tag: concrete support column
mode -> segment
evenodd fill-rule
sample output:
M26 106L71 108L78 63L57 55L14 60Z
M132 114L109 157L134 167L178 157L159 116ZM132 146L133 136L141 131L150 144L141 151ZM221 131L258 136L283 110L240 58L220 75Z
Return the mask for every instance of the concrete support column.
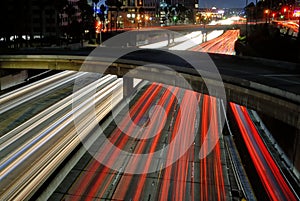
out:
M6 72L2 70L0 73L0 90L2 90L15 86L24 82L28 77L28 71L26 70L16 70L6 71Z
M123 77L123 98L128 98L126 97L132 96L130 95L134 92L133 83L133 78L131 77Z
M298 129L296 133L296 138L294 142L293 149L293 155L292 162L294 166L294 169L296 169L295 173L296 172L300 172L300 130ZM297 178L300 179L299 177ZM300 176L299 174L298 177L299 176Z
M174 42L174 34L172 33L168 33L168 46L171 46Z

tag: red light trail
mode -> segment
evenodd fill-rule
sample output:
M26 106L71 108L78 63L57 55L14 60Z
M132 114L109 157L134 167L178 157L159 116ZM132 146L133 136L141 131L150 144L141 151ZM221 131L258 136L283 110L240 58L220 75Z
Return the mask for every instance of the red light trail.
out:
M297 199L289 186L283 176L277 165L260 136L254 124L251 119L247 110L244 106L240 106L230 102L230 106L232 110L237 123L240 130L253 163L259 176L270 199L275 201L278 200L296 201Z
M214 148L211 153L207 152L209 148L210 144L203 143L205 140L209 132L211 132L211 137L216 138L221 134L218 127L217 108L216 98L204 95L202 111L201 131L200 138L204 156L208 156L203 158L200 162L200 200L226 200L223 172L221 164L221 156L219 140ZM216 181L214 186L211 180ZM209 131L209 124L211 129ZM211 141L215 141L212 138Z
M227 54L232 55L235 53L234 48L234 44L239 34L239 30L229 30L220 36L216 38L201 44L197 46L190 49L192 51L206 52L213 53Z

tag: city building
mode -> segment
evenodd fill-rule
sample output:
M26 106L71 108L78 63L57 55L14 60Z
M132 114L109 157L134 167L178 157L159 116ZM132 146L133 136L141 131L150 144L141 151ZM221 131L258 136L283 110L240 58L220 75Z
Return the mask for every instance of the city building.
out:
M43 44L44 45L56 43L58 38L67 35L67 28L74 20L81 23L81 15L77 3L80 0L69 0L65 2L58 0L54 1L38 0L26 0L22 1L14 0L8 0L3 2L3 8L0 15L1 19L1 23L3 28L0 32L0 39L5 43L13 43L13 46L18 47L27 46L29 45L34 46L38 44ZM15 13L15 15L10 15L10 13Z
M94 7L95 13L101 13L101 6L105 8L104 15L105 13L105 18L106 16L104 29L110 30L114 29L133 28L137 28L141 26L147 26L155 22L155 15L157 11L158 3L157 5L158 0L119 0L115 3L111 5L106 5L105 0L100 0L95 6L91 0L87 2Z
M68 5L65 7L64 12L60 14L61 24L59 25L64 26L68 26L74 20L78 20L76 21L81 22L81 13L78 6L78 1L80 0L68 0Z

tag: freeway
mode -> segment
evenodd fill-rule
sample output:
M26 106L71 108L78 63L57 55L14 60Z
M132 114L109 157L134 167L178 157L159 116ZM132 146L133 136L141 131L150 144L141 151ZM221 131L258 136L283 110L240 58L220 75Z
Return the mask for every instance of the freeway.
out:
M240 165L238 160L231 158L231 164L225 156L235 147L226 142L227 152L224 148L224 144L220 122L222 115L223 107L219 99L192 91L164 84L143 82L140 89L130 104L129 114L121 108L116 109L121 117L118 126L108 117L108 123L104 133L110 143L103 143L101 131L95 128L98 124L116 105L111 105L111 99L116 104L121 100L122 80L108 74L96 82L91 82L73 94L77 99L72 111L72 97L68 96L34 116L0 138L0 177L1 199L10 200L30 198L38 198L39 193L59 172L61 164L65 164L86 139L93 139L91 147L92 152L84 154L70 171L69 175L48 192L55 192L47 196L51 200L92 200L96 199L131 200L231 200L233 190L239 190L248 196L253 196L248 191L252 189L245 179L237 182L236 177L229 176L228 169L232 169L232 163ZM245 108L231 103L230 105L248 149L259 176L271 199L298 200L297 195L279 168L277 162L272 159L254 127L252 122ZM96 119L88 115L94 104L99 105L95 108ZM234 174L243 174L238 167L234 167ZM139 158L134 156L151 153L147 156ZM88 73L82 73L78 76L92 76ZM234 188L234 182L239 183L238 189ZM95 88L97 92L94 96L90 94ZM19 95L17 91L6 96ZM74 119L77 124L75 129L73 125ZM21 105L26 104L31 101L24 101ZM247 137L252 142L247 144ZM152 155L157 151L160 155ZM263 170L267 170L267 174L263 174Z
M271 155L253 123L247 110L245 107L230 103L231 110L232 110L245 143L247 149L251 157L251 159L258 174L268 195L270 200L280 200L293 201L299 200L297 193L287 180L281 169L278 168L278 165L274 159Z
M239 30L229 30L220 36L205 43L203 43L195 47L189 49L192 51L196 51L214 53L223 54L234 55L235 53L234 48L234 44L237 39L239 35Z
M4 129L0 129L0 136L18 126L27 120L31 117L45 109L59 100L72 93L73 81L86 73L78 73L70 71L64 71L54 75L31 84L2 95L0 97L0 127ZM39 104L42 102L44 104Z
M70 96L66 97L39 113L30 118L7 133L3 134L0 139L1 148L0 171L0 200L21 200L32 196L43 183L78 145L81 142L77 135L76 128L81 130L80 135L84 136L91 131L94 127L115 105L120 99L112 96L112 92L119 95L116 97L121 97L122 89L122 80L108 74L99 81L89 83L79 91ZM94 105L98 105L95 110L96 118L94 119L85 115L86 110ZM72 108L72 105L74 96L82 100L78 106ZM75 128L73 124L74 118L80 118L81 123ZM96 90L95 100L93 96L86 98L89 92ZM17 95L21 91L17 90L15 93L11 93L11 96ZM49 91L46 86L40 91ZM114 98L115 104L111 104L112 97ZM26 101L21 103L30 106ZM78 76L89 75L80 73ZM27 95L24 95L25 99L27 99ZM28 93L32 93L29 89Z
M157 158L150 154L148 157L140 158L123 156L119 149L114 149L106 144L94 147L99 149L93 157L84 157L75 167L81 166L81 170L76 169L77 175L73 180L73 184L67 188L63 194L54 194L48 199L71 200L86 200L101 199L124 200L209 200L229 200L229 185L227 180L226 161L219 141L208 157L199 158L200 148L207 137L208 127L213 128L210 136L217 140L220 133L218 124L219 118L219 104L217 99L191 91L165 85L153 83L147 87L130 109L130 115L123 117L119 127L110 128L111 132L107 133L109 141L120 149L133 154L152 153L165 147L177 138L179 133L183 132L185 136L179 136L181 143L164 150L161 154L162 158ZM153 105L164 107L164 113L160 110L153 110L149 121L147 115ZM208 154L211 144L207 144L202 154ZM119 169L115 170L107 168L115 164L119 164ZM182 156L176 161L178 150L184 151ZM197 120L199 106L201 110L201 121ZM135 129L134 124L142 125L141 129ZM125 173L133 171L141 172L141 174ZM167 162L172 160L176 162L166 166ZM188 146L187 151L182 150L184 146ZM155 166L155 172L149 171ZM192 101L194 96L196 101ZM131 123L130 118L133 118Z

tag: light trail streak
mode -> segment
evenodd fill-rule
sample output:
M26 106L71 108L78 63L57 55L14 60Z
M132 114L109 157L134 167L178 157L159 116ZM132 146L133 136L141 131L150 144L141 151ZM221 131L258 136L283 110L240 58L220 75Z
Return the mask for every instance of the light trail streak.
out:
M161 188L161 192L159 195L159 200L164 200L168 199L175 200L185 200L186 190L186 182L188 174L188 166L189 152L186 152L176 163L170 166L166 167L162 179ZM173 130L170 138L170 142L174 139L177 133L182 133L183 130L186 135L184 136L180 136L181 138L180 142L183 142L177 146L178 148L185 147L190 140L189 138L194 138L195 132L195 125L194 127L196 117L196 113L198 105L197 103L190 102L191 96L195 96L196 93L186 90L182 100L181 107L188 107L185 109L181 109L179 110L175 121ZM167 154L167 161L172 160L176 155L178 150L170 147ZM185 117L182 123L181 114ZM174 180L172 186L171 184L171 180ZM171 178L173 174L174 178Z
M143 117L139 114L145 114L146 108L149 108L154 99L158 94L158 93L161 89L162 85L160 85L155 88L154 92L150 93L149 94L147 90L145 94L145 95L152 94L146 100L145 96L141 97L137 103L135 105L139 107L134 107L132 111L131 112L132 115L137 112L139 113L135 118L133 122L137 122ZM121 149L125 146L129 138L128 134L120 138L122 129L117 128L117 133L113 135L116 137L111 139L112 144L113 143ZM99 152L102 154L110 156L110 157L105 158L109 161L105 161L108 163L112 163L116 162L116 158L120 153L119 149L114 151L114 152L110 154L105 154L107 153ZM124 121L126 121L126 124L128 124L131 117L127 116ZM128 126L130 127L129 128L126 132L131 132L133 131L133 127ZM93 185L93 188L95 188L94 192L96 192L97 185ZM101 183L102 179L98 177L97 181ZM109 146L102 149L104 151L108 150ZM113 174L111 174L111 177L110 181L112 180ZM117 143L115 138L118 138L118 142ZM104 189L103 194L104 192L107 189ZM139 108L141 110L136 110ZM145 104L144 100L145 101L147 102Z
M207 155L207 144L203 144L201 143L204 142L206 134L208 130L208 118L209 101L208 96L204 95L203 102L201 121L201 129L200 140L201 138L200 144L202 144L202 149L203 149L204 155ZM208 196L208 192L207 177L208 179L207 172L207 157L204 157L200 162L200 200L202 201L207 200Z
M126 199L137 200L143 199L143 195L148 177L147 174L136 175L126 174L111 170L107 167L102 165L97 161L92 161L87 167L85 173L81 175L70 189L68 194L76 195L74 198L89 200L97 198L106 199L122 200ZM177 137L181 138L175 146L170 146L166 153L166 161L172 161L183 147L189 146L190 139L195 137L197 127L196 122L197 110L201 98L203 97L203 104L201 128L200 137L200 145L204 142L207 136L207 132L212 132L212 137L217 139L219 134L216 99L211 97L187 90L184 90L181 102L176 115L173 116L174 123L168 136L168 144ZM160 177L158 185L161 188L157 195L157 200L185 200L189 199L194 200L194 195L199 191L194 188L194 146L192 146L172 165L166 167L162 173L159 173ZM225 194L220 145L217 143L216 147L209 156L200 161L200 192L201 200L225 200ZM153 131L161 131L165 125L162 121L152 124L147 121L143 125L148 125L149 129L142 133L144 138L137 141L129 141L129 135L124 135L120 129L115 129L110 137L110 141L121 150L129 143L137 143L133 147L133 154L154 153L162 137L162 132L160 132L150 139L149 137ZM162 86L155 86L151 85L141 96L129 111L130 115L127 115L121 123L128 134L134 130L132 122L137 125L151 107L151 103L155 103ZM176 94L180 92L180 88L168 87L162 94L155 105L157 105L164 109L165 118L171 115L176 98ZM131 164L140 170L147 172L155 159L151 156L140 161L136 158L127 158L130 160L124 160L122 168L126 172L127 165ZM106 156L105 162L113 164L117 162L120 151L116 150L112 151L106 146L98 153ZM162 110L154 110L150 119L153 120L161 119ZM198 101L191 101L192 96L196 96ZM207 152L210 145L208 143L205 150ZM179 132L187 135L177 136ZM120 178L115 177L117 173L121 175ZM191 182L188 184L189 176Z
M217 201L218 200L225 200L225 195L224 178L222 173L221 156L220 145L219 140L215 147L214 152L215 152L214 161L214 168L215 174L216 186L218 197ZM210 122L214 125L212 127L213 131L212 131L214 135L212 136L216 139L212 141L214 141L219 138L219 132L217 112L217 107L216 98L212 97L209 98L211 98L212 106L212 122Z
M165 112L164 118L167 118L167 114L168 115L173 104L173 102L168 102L167 103L167 99L170 95L171 96L173 101L175 100L175 96L177 94L179 89L177 87L173 93L175 94L174 96L172 93L175 87L168 87L168 88L161 98L160 98L158 103L156 104L161 106L166 109L166 114ZM124 199L126 195L127 191L127 188L131 186L129 185L124 185L124 183L130 184L132 180L132 175L127 175L126 179L125 177L121 178L120 184L118 185L122 185L122 188L117 188L115 195L118 197L113 197L113 199ZM131 158L129 163L133 165L135 169L139 168L140 167L144 167L144 170L146 170L150 167L151 159L153 158L149 157L148 156L147 160L145 165L143 161L140 161L141 159L137 157L132 157L134 158ZM139 180L139 185L137 185L137 188L133 200L139 200L138 197L140 197L145 181L145 174L143 174ZM135 154L142 154L145 149L146 145L150 142L149 141L144 139L140 141L135 149ZM153 124L151 124L152 128L151 128L147 129L145 133L146 137L151 135L151 132L155 132L156 128L153 128L154 127L158 125L160 127L164 127L163 121L158 121ZM160 132L155 135L154 141L151 144L150 153L152 153L155 149L157 145L158 140L161 136L161 132ZM153 119L159 119L162 111L158 110L157 109L154 113L152 120ZM163 129L158 129L159 132ZM133 167L128 167L131 168Z
M295 195L292 191L286 182L276 163L271 155L267 149L258 132L254 124L251 119L247 110L244 106L240 106L233 103L229 103L231 108L246 145L248 151L250 155L257 172L270 199L275 201L278 200L296 201L297 199Z
M93 187L93 183L92 178L96 177L95 173L99 168L104 170L101 171L103 172L107 172L109 168L105 167L101 166L101 165L97 160L93 160L92 164L89 165L87 174L79 178L80 180L75 183L78 185L74 185L72 189L69 191L73 192L72 194L78 195L82 195L86 190L87 192L91 184ZM149 104L153 98L157 95L160 90L162 86L160 84L159 86L151 85L145 92L139 100L131 109L130 113L133 114L137 112L144 102L144 101L148 100ZM114 133L112 133L111 141L112 143L116 143L116 142L121 135L121 131L117 128ZM126 121L128 124L129 120L130 119L126 118L122 123L126 124ZM104 147L106 148L106 153L104 154L108 154L107 152L109 151L108 148L110 147ZM93 188L90 192L94 192ZM128 137L127 134L125 137L129 138Z
M217 107L216 98L204 95L202 111L201 132L200 141L203 151L204 158L200 162L200 200L226 200L223 172L221 162L221 154L219 140L214 148L211 153L208 154L209 146L213 146L209 143L203 143L206 139L209 134L207 133L211 132L210 137L215 139L209 139L209 141L214 142L218 137L219 133L217 113ZM214 183L210 181L216 181Z
M227 54L232 55L235 53L234 48L234 44L239 34L239 30L229 30L219 37L209 41L201 44L197 46L190 49L192 51L196 51L214 53Z
M134 200L140 200L141 192L142 194L142 186L144 186L146 179L146 174L142 174L137 185L137 187L138 187L133 199ZM175 88L175 90L172 95L170 101L170 102L167 106L166 110L166 114L169 114L171 108L174 103L177 92L178 94L179 88ZM162 135L156 135L152 143L152 145L149 151L149 153L153 153L155 150L158 144L158 141L161 136ZM145 166L144 171L144 172L148 172L149 166L150 168L150 164L153 155L149 155L152 157L149 157ZM162 124L161 126L163 126Z

